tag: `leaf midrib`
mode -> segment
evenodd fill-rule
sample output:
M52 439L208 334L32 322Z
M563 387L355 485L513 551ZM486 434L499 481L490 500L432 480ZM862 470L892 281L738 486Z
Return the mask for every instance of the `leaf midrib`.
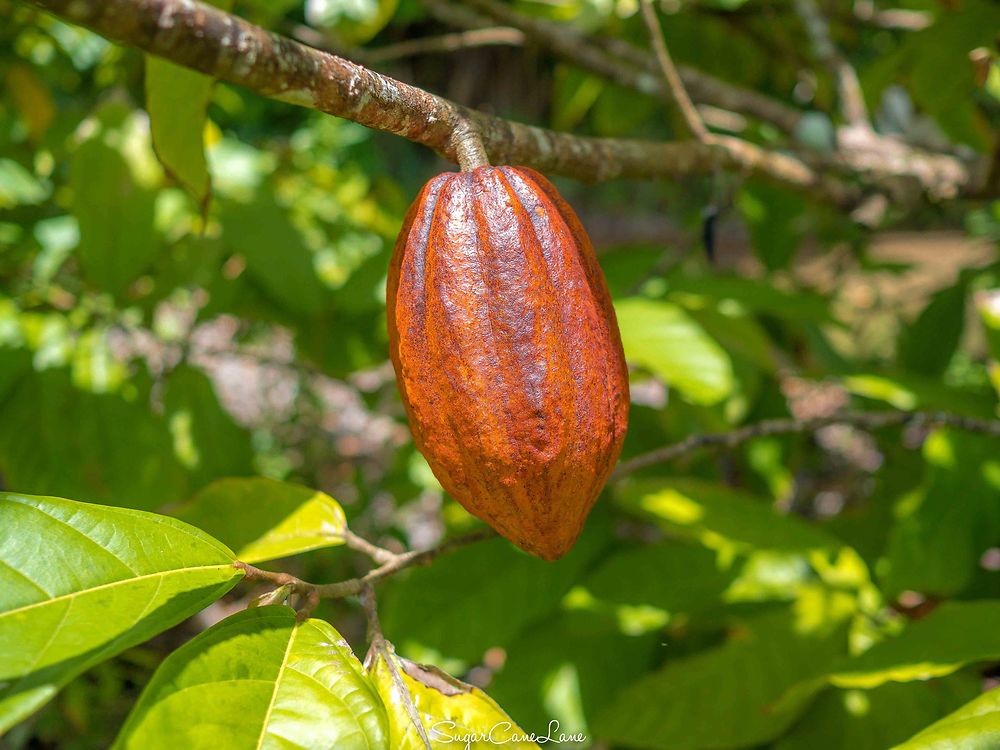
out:
M161 578L172 575L200 571L223 570L230 567L237 576L243 574L229 563L220 564L196 566L171 569L118 580L94 586L64 594L0 613L0 621L11 615L18 614L39 607L63 601L104 589L109 589L152 578Z

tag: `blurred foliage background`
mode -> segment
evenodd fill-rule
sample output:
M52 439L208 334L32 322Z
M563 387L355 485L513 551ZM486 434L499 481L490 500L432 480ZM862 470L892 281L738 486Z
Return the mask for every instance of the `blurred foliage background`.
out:
M8 0L0 2L0 488L166 512L219 477L259 475L320 488L341 501L356 532L393 548L420 547L477 524L439 488L411 441L387 357L383 293L387 263L403 214L424 181L450 166L403 140L207 81ZM1000 671L1000 453L995 439L943 430L888 430L874 435L845 425L810 434L757 439L733 451L700 453L641 473L607 490L575 551L557 564L540 563L499 540L468 547L380 587L385 632L405 656L437 664L484 688L526 729L543 730L551 719L591 737L595 747L880 750L894 746L996 684ZM625 459L694 433L725 430L764 418L827 416L845 409L925 409L996 418L1000 376L1000 203L932 203L890 231L872 233L803 195L733 174L671 182L558 183L591 232L614 296L633 378L633 405ZM857 2L825 2L836 41L855 64L879 130L982 154L998 147L1000 73L995 54L1000 7L990 0L900 0L927 28L899 29L859 19ZM381 55L376 68L457 101L515 119L600 136L679 137L662 105L566 64L529 44ZM800 137L815 145L833 130L834 83L814 66L799 18L780 0L676 0L663 4L666 37L677 60L810 112ZM194 620L77 678L47 709L0 741L3 748L106 748L152 669L169 650L248 601L241 589ZM414 0L236 0L234 11L277 32L309 31L339 50L374 51L452 30ZM517 10L646 45L636 3L627 0L522 1ZM310 580L331 581L361 573L362 560L343 548L306 554L286 567ZM354 641L363 641L365 622L355 607L339 601L319 611ZM781 137L770 125L738 122L742 136L769 145ZM702 244L706 207L718 211L713 258ZM967 55L981 46L995 51L981 81Z

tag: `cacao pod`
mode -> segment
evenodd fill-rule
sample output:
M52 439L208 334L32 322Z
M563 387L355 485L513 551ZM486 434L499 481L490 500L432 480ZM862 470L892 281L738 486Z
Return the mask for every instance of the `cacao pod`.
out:
M547 179L528 167L483 167L467 172L440 174L427 183L409 210L394 249L386 287L390 353L416 445L447 492L471 512L521 548L544 559L556 559L570 550L618 457L627 426L629 401L628 376L610 295L591 244L578 218Z

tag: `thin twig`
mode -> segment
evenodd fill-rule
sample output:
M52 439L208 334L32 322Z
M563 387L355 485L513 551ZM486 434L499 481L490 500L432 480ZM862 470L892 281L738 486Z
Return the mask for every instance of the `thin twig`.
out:
M409 719L421 740L426 750L432 750L432 746L411 694L403 679L396 661L393 648L384 636L377 611L377 604L373 588L366 584L358 595L368 622L368 637L371 649L375 652L376 657L383 660L389 673L391 681Z
M794 6L803 23L817 57L833 74L837 83L839 101L842 113L847 123L853 126L870 128L869 116L857 73L836 47L831 38L828 24L815 0L794 0Z
M376 64L403 58L432 53L450 53L466 49L487 46L523 46L525 38L524 32L508 27L491 27L444 34L439 36L419 38L366 50L367 61L371 64Z
M732 448L755 438L778 435L814 432L830 425L845 424L865 429L874 430L907 425L916 425L929 428L945 426L1000 438L1000 420L988 420L941 412L884 411L880 412L852 412L805 420L798 420L790 418L765 420L725 432L691 435L676 443L657 449L620 463L612 475L611 482L620 479L627 475L656 464L672 461L693 452L710 447Z
M358 595L368 587L407 568L428 564L440 556L465 546L495 537L497 532L486 528L448 539L429 549L395 553L373 544L350 532L344 537L347 544L382 563L363 576L327 584L314 584L287 573L268 571L240 561L234 562L234 567L243 570L247 581L266 581L274 584L287 593L299 596L301 600L299 608L300 617L307 617L315 608L321 598L332 599Z
M652 46L668 89L691 134L699 141L708 142L710 135L683 84L665 42L661 25L652 0L641 0L641 11L648 30Z
M345 544L350 548L361 552L369 557L378 564L385 564L397 558L399 554L379 546L356 534L346 527L336 535L344 540Z

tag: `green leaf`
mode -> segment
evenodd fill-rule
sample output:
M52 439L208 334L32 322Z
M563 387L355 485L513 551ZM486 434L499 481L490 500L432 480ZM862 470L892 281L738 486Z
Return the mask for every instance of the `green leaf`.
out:
M140 511L84 504L64 499L0 493L0 528L18 530L0 537L0 654L0 733L48 701L62 685L89 667L172 626L203 608L229 590L243 574L232 566L233 554L215 539L179 521Z
M560 721L560 730L569 733L588 730L587 721L598 714L619 692L646 674L662 648L662 631L657 630L631 636L623 633L616 619L603 613L574 609L549 617L527 630L508 646L503 667L490 684L490 693L524 729L538 733L548 732L552 719Z
M33 205L43 202L48 196L51 191L30 172L17 162L6 158L0 158L0 210L23 205Z
M146 108L149 113L153 147L164 169L203 206L210 196L210 179L204 151L204 132L207 108L214 83L213 79L159 58L147 55L145 73Z
M268 195L251 204L228 202L223 205L220 219L223 225L224 239L229 247L246 258L247 272L261 289L274 301L295 314L310 314L318 312L323 303L324 288L316 272L311 251L307 248L299 231L292 223L286 212Z
M899 355L902 366L909 370L931 377L939 377L944 373L959 345L965 326L968 283L964 280L935 294L913 323L904 327L899 343Z
M220 476L250 474L252 467L252 450L249 434L234 423L232 419L221 407L212 383L204 373L182 364L170 372L165 381L163 399L165 415L173 443L174 454L187 471L193 486L200 487Z
M671 541L631 549L620 552L603 561L581 584L600 601L628 605L657 607L671 614L689 613L722 600L722 595L736 577L736 571L719 560L717 554L703 547L679 541Z
M798 552L817 550L835 550L843 545L834 537L796 517L779 514L761 498L717 484L693 479L634 480L623 484L617 489L617 496L626 506L652 518L673 533L679 532L698 540L707 547L724 551L743 552L758 550L776 550Z
M73 191L72 210L79 224L80 238L78 252L86 274L102 289L113 294L120 294L148 265L160 249L160 240L154 228L154 192L137 184L129 165L120 153L95 137L81 144L72 157L70 168L70 181Z
M715 404L733 392L734 380L731 361L725 351L681 308L671 303L638 298L629 298L616 303L616 311L626 356L629 361L645 368L674 388L686 399L697 404Z
M776 287L766 280L757 280L731 276L717 275L694 278L675 274L669 278L669 291L674 294L680 293L707 297L716 301L733 300L749 311L795 322L834 323L829 301L819 294L803 291L787 291Z
M908 589L940 596L953 595L963 590L979 572L981 555L1000 538L1000 466L996 439L946 430L937 430L924 442L923 453L927 467L927 476L924 486L906 495L896 504L895 521L890 531L886 556L881 568L884 591L893 598Z
M476 663L489 648L506 646L524 627L557 607L560 599L578 579L581 571L595 554L594 540L586 533L567 556L555 562L545 562L516 549L505 540L496 539L465 547L435 561L432 566L412 571L405 580L396 582L383 606L385 630L401 645L432 648L447 656Z
M948 716L935 723L906 742L895 747L894 750L994 750L1000 746L1000 689L994 689L977 698Z
M738 206L748 224L755 253L769 271L786 269L802 242L804 233L802 224L805 215L805 200L800 194L763 183L755 183L744 188L737 199Z
M784 733L805 707L803 700L778 706L778 698L795 683L823 669L847 648L842 629L812 631L795 620L794 613L784 611L760 616L743 627L736 627L723 645L689 657L668 661L664 667L627 688L597 718L593 726L598 737L611 743L654 750L690 750L747 747L764 743Z
M218 750L222 748L281 750L288 748L354 750L388 750L386 711L347 643L329 623L313 619L298 624L294 611L279 605L241 611L197 636L166 659L146 687L113 746L117 750Z
M946 602L924 619L910 623L902 633L879 643L846 663L831 675L830 682L841 687L873 688L890 681L902 682L928 679L952 673L966 664L1000 659L1000 601L985 600L970 602Z
M871 690L829 690L824 692L788 733L775 745L774 750L815 750L819 748L841 748L852 750L884 750L903 740L951 710L979 691L978 680L968 675L956 675L944 680L903 684L890 683Z
M143 375L132 376L126 392L94 393L76 387L67 367L33 372L12 384L0 423L0 466L7 484L34 494L67 495L84 500L151 509L185 495L185 477L171 447L168 426L161 416L149 410L149 383Z
M226 478L212 483L175 512L175 516L216 536L233 548L237 559L251 563L294 555L310 550L343 544L346 522L343 510L335 500L324 493L293 484L262 478Z
M395 750L422 750L426 747L404 706L401 688L407 691L434 750L453 750L456 746L472 750L487 750L499 746L520 750L539 747L533 742L522 739L527 736L494 701L480 689L462 682L432 666L420 665L389 653L398 679L394 679L390 666L382 654L377 654L369 673L388 713L390 746Z

